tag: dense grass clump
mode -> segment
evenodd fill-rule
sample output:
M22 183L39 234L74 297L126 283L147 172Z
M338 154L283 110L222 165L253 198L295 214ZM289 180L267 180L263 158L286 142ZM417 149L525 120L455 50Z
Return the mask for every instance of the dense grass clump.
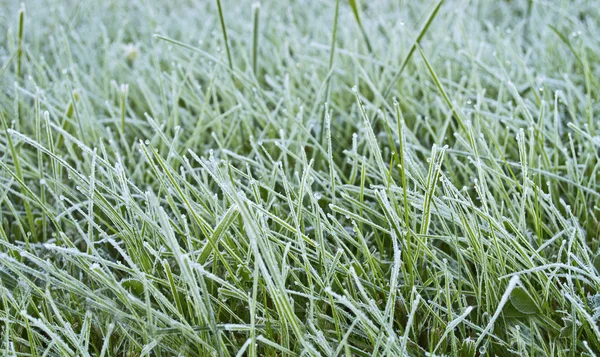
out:
M8 0L0 5L0 356L600 356L600 13L595 1L434 0L428 1L265 1L261 4L228 0L202 1L97 1L29 0L23 5Z

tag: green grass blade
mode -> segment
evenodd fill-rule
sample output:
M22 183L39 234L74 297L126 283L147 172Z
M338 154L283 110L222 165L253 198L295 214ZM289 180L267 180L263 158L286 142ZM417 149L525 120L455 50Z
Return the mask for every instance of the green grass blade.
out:
M348 0L350 6L354 15L356 22L359 27L360 30L363 37L369 53L372 53L372 48L371 43L362 23L360 13L360 6L358 2L358 0Z
M397 71L393 76L388 85L382 93L383 97L387 98L393 88L396 84L401 75L413 54L419 45L422 39L425 35L433 22L444 0L439 0L430 12L425 22L420 29L419 33L410 49L401 62L400 67Z

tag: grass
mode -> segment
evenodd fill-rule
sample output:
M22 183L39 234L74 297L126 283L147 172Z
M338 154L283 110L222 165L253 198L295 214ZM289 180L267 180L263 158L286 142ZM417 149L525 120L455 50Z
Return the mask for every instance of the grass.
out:
M168 2L27 0L24 7L10 2L0 5L0 291L0 356L600 356L600 137L598 124L600 88L600 15L593 1L331 1L238 3L231 0Z

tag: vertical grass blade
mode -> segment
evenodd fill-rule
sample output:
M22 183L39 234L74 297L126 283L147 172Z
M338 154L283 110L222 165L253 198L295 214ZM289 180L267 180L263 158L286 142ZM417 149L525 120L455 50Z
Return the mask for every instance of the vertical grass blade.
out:
M258 1L253 4L253 11L254 9L253 18L254 18L253 25L253 32L252 63L254 76L258 79L258 64L259 42L259 28L260 12L260 8L261 4Z
M221 0L216 0L222 32L224 40L224 45L226 49L227 57L230 70L233 70L233 63L230 50L229 43L226 26L224 18L223 13L221 2Z
M19 11L18 15L19 19L18 28L18 46L17 50L16 75L17 79L21 77L22 56L23 52L22 49L23 43L24 23L25 9L23 5L22 5Z
M339 14L339 8L340 0L336 0L333 25L332 36L330 48L330 52L328 68L328 72L330 73L332 69L335 56L335 51L337 34L337 30ZM325 146L324 139L325 130L326 112L325 111L322 118L321 127L321 134L320 143ZM330 91L331 75L328 75L326 79L327 82L326 87L326 104L329 100L330 96Z

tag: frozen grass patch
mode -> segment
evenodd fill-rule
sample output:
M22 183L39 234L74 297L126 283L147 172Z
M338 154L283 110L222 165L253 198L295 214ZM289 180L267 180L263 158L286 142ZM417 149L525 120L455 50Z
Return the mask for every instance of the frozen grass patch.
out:
M0 4L0 352L7 356L526 356L600 356L600 122L600 14L594 1L329 1L241 3L232 0L167 2L30 0L24 4Z

